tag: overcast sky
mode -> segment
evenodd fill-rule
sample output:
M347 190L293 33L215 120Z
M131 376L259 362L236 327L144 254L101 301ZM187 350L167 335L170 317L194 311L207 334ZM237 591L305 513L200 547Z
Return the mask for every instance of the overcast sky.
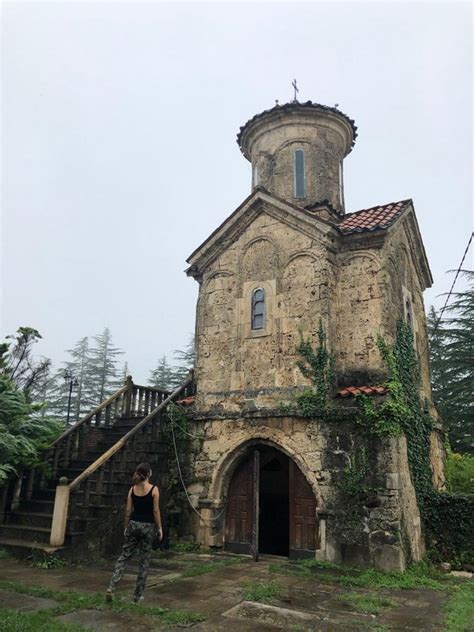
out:
M433 288L425 293L425 305L439 305L453 278L445 272L458 266L471 230L472 123L472 9L470 3L174 3L3 3L2 140L3 177L2 196L3 225L2 334L13 333L21 324L37 327L45 338L36 349L59 364L75 341L110 326L115 344L125 351L134 380L144 383L159 356L185 346L193 331L198 284L185 276L186 258L250 193L250 167L234 142L239 128L256 113L292 99L291 80L298 78L300 98L338 107L356 121L360 135L344 166L347 212L412 197L434 279Z

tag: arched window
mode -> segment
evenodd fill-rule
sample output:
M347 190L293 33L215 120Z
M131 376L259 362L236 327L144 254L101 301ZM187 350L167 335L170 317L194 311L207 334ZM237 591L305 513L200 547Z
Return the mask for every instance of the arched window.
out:
M259 288L254 290L252 294L251 313L251 326L252 330L263 329L265 325L265 293L263 289Z
M303 150L296 150L294 153L294 194L296 198L302 198L306 197L305 179L305 175L304 154Z
M405 320L407 325L413 330L412 313L412 309L411 302L407 297L405 304Z
M258 166L256 165L253 166L252 175L252 187L255 188L258 184Z

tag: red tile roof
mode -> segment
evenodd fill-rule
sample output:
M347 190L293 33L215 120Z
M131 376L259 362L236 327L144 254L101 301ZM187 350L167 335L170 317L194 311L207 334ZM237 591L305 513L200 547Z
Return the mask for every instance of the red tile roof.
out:
M360 386L356 387L352 386L349 386L339 390L336 395L343 398L351 396L355 396L359 394L372 395L382 395L388 393L389 389L383 386Z
M373 231L388 228L401 214L407 207L411 203L410 199L387 204L382 206L378 206L367 209L363 209L353 213L346 214L342 220L338 225L339 230L344 234L348 234L356 232Z

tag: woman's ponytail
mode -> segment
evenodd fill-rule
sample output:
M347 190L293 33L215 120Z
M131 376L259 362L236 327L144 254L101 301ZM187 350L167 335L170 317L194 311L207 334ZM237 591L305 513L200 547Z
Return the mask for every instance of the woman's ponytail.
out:
M132 477L132 481L133 485L137 485L141 483L151 476L151 466L147 463L140 463L137 467Z

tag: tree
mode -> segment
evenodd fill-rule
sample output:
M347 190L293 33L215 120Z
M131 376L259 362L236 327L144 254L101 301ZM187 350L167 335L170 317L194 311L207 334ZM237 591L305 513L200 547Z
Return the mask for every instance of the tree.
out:
M109 395L119 388L122 384L118 374L117 364L118 362L118 356L122 355L123 351L113 346L110 330L107 326L102 333L93 338L97 346L90 349L89 358L89 375L91 382L91 394L93 401L97 404L101 402Z
M29 327L19 327L15 335L6 336L6 339L13 341L13 345L8 345L8 353L4 360L6 364L5 371L18 388L23 390L26 394L33 393L39 386L48 372L51 364L50 360L46 358L39 360L33 359L32 348L35 343L43 337L40 334L36 329Z
M148 382L152 387L170 391L174 388L176 378L174 369L167 361L166 355L163 355L158 361L156 367L150 372L150 376Z
M194 368L195 358L195 339L193 335L184 350L176 350L172 353L176 362L174 366L174 380L173 385L177 386L184 381L187 377L190 369Z
M18 347L18 338L11 337L16 341L11 349L7 343L0 344L0 485L4 482L11 473L19 473L24 466L40 465L39 452L45 447L59 434L61 427L59 423L50 419L44 419L37 415L41 405L32 403L28 393L32 383L28 371L18 370L23 366L33 367L33 373L37 376L34 370L35 365L30 363L22 366L28 355L28 346L23 339ZM14 380L20 376L20 385ZM28 337L28 334L24 332L19 335ZM17 353L21 347L25 353Z
M457 452L474 452L474 400L473 396L474 374L474 271L464 271L464 275L468 278L468 290L451 294L454 300L445 310L446 316L438 323L439 316L432 307L427 318L430 347L430 357L434 400L448 433L453 450Z

